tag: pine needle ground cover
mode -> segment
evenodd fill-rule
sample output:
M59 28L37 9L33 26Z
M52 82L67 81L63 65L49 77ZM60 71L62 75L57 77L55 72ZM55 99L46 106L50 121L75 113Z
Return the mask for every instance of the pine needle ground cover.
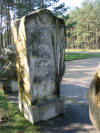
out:
M15 104L10 103L7 98L7 95L6 97L0 89L0 133L39 133L39 131L37 125L33 125L26 120L25 119L22 113L20 113L18 108L17 108Z
M91 52L93 53L89 52L67 52L66 50L65 55L65 61L79 60L81 59L94 58L100 58L100 51L99 53L97 52Z

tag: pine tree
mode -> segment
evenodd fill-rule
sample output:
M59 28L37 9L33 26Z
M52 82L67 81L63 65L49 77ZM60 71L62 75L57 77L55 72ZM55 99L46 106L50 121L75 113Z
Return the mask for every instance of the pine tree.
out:
M74 11L70 12L69 17L69 18L70 19L65 22L68 23L69 20L69 22L70 25L72 22L76 22L76 23L73 28L69 29L71 30L66 29L68 30L67 33L69 32L71 36L67 37L67 40L69 47L78 48L100 48L100 0L96 0L93 2L87 1L89 0L84 0L84 1L81 8L76 8Z

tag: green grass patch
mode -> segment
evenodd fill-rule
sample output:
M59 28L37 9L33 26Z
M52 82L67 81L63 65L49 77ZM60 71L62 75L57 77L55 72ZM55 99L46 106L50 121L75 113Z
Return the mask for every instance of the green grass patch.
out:
M37 125L33 125L26 120L25 119L23 115L16 106L16 105L9 102L7 98L8 97L4 95L0 89L0 120L3 116L5 117L6 115L7 120L3 122L1 120L0 123L0 133L39 133L39 131Z
M92 58L96 58L100 57L100 53L93 53L79 52L65 52L65 61L79 60L82 59Z

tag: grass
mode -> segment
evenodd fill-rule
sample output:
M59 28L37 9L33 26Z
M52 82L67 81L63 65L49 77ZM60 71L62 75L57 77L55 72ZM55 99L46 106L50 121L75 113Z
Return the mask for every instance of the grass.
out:
M4 122L0 122L0 133L39 133L39 131L37 125L33 125L26 120L25 119L22 113L20 113L18 108L17 108L15 104L10 103L7 98L7 95L6 97L0 89L0 118L2 118L2 116L6 116L8 119Z
M91 52L93 53L89 52L90 53L84 52L65 52L65 61L79 60L81 59L94 58L100 57L100 53L95 53Z

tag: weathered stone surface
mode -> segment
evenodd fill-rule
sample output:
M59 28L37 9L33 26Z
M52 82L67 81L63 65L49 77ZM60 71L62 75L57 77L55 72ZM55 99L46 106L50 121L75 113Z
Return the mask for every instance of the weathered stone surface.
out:
M64 113L64 109L63 102L60 100L56 98L52 99L51 99L42 103L35 105L37 106L32 106L28 105L25 101L23 104L24 108L24 115L26 119L32 123L35 123L41 121L50 119L60 114Z
M99 66L95 75L94 76L94 77L90 85L88 92L89 106L89 110L90 118L94 126L98 131L100 133L100 66Z
M59 19L52 14L51 12L46 9L41 9L43 10L39 10L21 18L21 20L15 21L12 24L12 29L13 33L16 52L17 66L18 81L19 91L19 101L20 110L24 112L24 103L26 103L28 108L28 106L36 105L42 101L42 102L47 101L53 97L59 97L60 93L60 86L62 77L64 73L64 52L66 43L65 32L64 21L61 19ZM19 24L19 29L18 27Z
M3 84L3 88L6 93L14 91L18 91L17 83L16 64L15 52L14 47L13 45L8 46L10 47L5 48L1 51L0 58L0 83ZM16 84L16 88L15 86Z

